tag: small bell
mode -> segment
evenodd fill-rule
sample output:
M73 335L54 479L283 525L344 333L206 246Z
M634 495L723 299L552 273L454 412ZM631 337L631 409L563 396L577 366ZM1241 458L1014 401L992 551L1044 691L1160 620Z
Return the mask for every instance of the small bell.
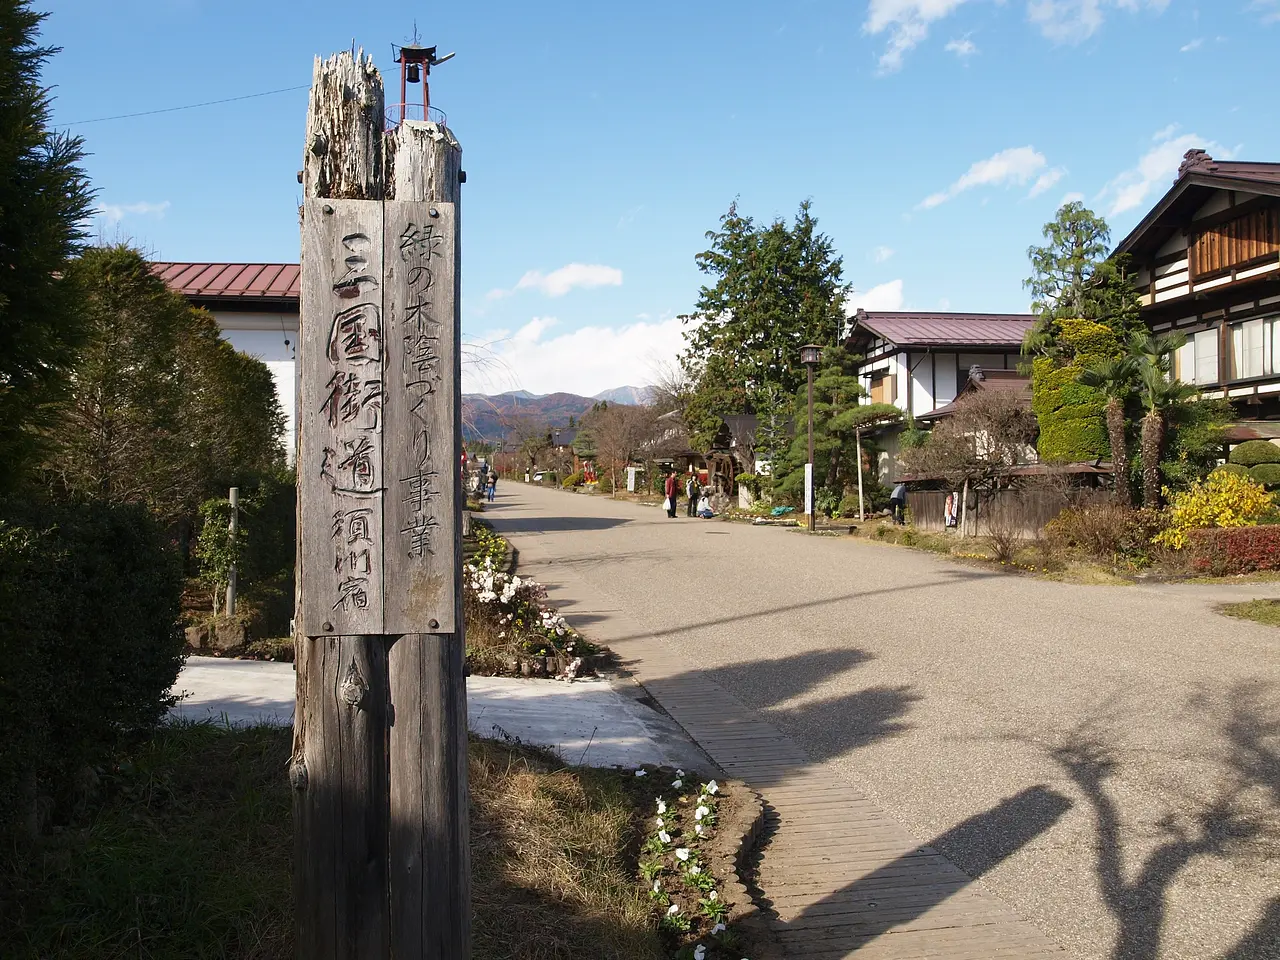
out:
M406 82L415 84L419 83L421 78L420 67L417 63L411 63L407 65L406 74Z

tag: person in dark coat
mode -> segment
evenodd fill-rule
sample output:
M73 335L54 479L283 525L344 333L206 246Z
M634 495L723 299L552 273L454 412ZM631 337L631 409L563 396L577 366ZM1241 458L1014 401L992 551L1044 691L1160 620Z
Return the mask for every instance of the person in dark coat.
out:
M894 523L900 525L905 524L906 489L904 484L899 481L893 488L889 499L892 519Z
M679 487L674 470L667 474L664 484L664 490L667 501L667 514L670 519L676 517L676 505L679 491Z
M687 513L687 517L696 517L701 493L701 488L696 474L690 474L685 485L685 491L688 498Z

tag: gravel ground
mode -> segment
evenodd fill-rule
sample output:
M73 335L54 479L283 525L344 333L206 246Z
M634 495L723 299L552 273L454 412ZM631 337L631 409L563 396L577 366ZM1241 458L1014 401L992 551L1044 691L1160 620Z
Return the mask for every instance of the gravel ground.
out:
M548 581L567 615L578 605L593 611L580 626L623 651L633 623L679 648L692 670L709 676L797 740L816 762L878 799L920 842L929 842L1078 958L1280 958L1280 631L1215 614L1217 601L1280 596L1280 585L1085 587L1001 574L886 545L666 515L654 508L507 483L488 518L520 547L522 570Z

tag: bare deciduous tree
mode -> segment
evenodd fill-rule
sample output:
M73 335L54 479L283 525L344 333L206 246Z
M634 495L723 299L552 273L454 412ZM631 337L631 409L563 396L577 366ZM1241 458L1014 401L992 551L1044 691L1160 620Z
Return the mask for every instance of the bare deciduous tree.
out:
M595 441L598 460L609 469L614 495L617 489L617 469L630 463L654 437L655 412L650 406L602 405L585 416L583 420L584 429L589 430Z

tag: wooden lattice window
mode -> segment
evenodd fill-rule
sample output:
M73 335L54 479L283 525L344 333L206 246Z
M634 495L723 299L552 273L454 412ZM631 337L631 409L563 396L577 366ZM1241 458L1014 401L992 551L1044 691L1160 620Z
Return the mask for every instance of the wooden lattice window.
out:
M1208 228L1196 236L1194 244L1194 273L1198 276L1224 272L1238 266L1280 254L1280 209L1274 207L1254 211L1242 216Z

